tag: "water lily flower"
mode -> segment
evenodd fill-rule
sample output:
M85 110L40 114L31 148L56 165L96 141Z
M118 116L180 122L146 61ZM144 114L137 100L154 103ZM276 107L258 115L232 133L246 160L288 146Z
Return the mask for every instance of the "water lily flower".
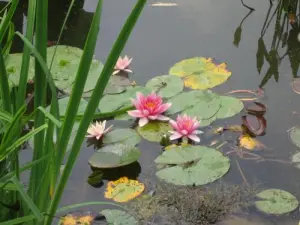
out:
M102 121L104 122L96 122L95 124L91 124L87 131L88 135L85 137L92 138L96 138L98 140L102 138L103 138L104 135L110 131L113 126L113 125L105 129L106 124L106 120Z
M181 138L187 138L192 140L196 142L200 142L200 138L196 135L204 132L197 130L199 128L200 124L196 118L193 118L184 114L186 115L180 116L182 115L178 115L176 121L172 120L169 121L169 122L175 131L169 131L172 135L170 136L170 140L175 140Z
M163 103L163 101L161 97L157 95L153 92L149 95L148 96L144 96L143 94L138 92L136 95L138 99L131 99L131 100L134 105L136 109L137 110L132 110L128 111L128 114L133 117L138 118L139 118L139 126L142 127L147 124L150 120L156 120L167 121L170 119L162 114L171 106L171 103Z
M114 68L113 76L114 75L120 73L120 72L133 73L132 70L129 69L129 67L132 61L132 58L129 58L126 54L124 58L120 57L119 58Z

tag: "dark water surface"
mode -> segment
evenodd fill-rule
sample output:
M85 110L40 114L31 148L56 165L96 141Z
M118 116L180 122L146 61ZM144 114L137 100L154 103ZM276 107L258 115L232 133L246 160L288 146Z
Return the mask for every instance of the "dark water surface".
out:
M212 90L218 93L225 93L233 89L257 89L268 68L267 62L259 75L256 65L257 44L269 5L269 0L245 0L245 3L256 9L243 23L242 38L238 48L233 43L234 32L249 11L238 0L169 0L168 2L177 3L177 7L152 7L151 4L155 1L149 1L123 53L133 57L133 69L135 73L131 78L135 80L138 85L143 85L151 78L158 75L167 74L170 67L180 60L197 56L213 57L228 64L228 68L232 71L232 75L228 81ZM265 137L257 138L269 148L258 153L267 157L289 161L291 155L300 150L290 142L287 131L291 127L299 124L300 116L292 112L300 112L299 95L293 92L290 85L293 75L289 59L285 57L282 61L279 70L279 82L275 83L273 76L264 87L266 97L264 102L268 109L265 116L268 125ZM278 188L291 192L300 200L300 171L290 165L274 162L262 162L258 163L252 160L242 160L237 157L248 181L252 183L257 182L261 184L263 188ZM103 8L102 23L95 53L97 59L104 62L126 18L134 5L135 0L105 0ZM87 201L104 201L103 192L106 183L100 188L93 188L86 181L91 172L87 162L94 151L92 147L84 147L78 159L62 201L62 205L72 204ZM82 47L98 0L85 0L83 8L70 18L68 28L63 36L62 43L74 46ZM144 141L139 146L143 153L136 168L130 170L131 175L123 171L124 175L135 177L139 174L139 179L143 180L147 176L153 176L155 171L154 160L161 152L161 146ZM51 9L50 31L49 38L55 40L59 31L61 21L64 17L62 7L55 4ZM291 214L280 217L266 218L271 224L298 224L298 210ZM238 184L243 182L234 162L235 157L233 154L231 171L224 178L227 182ZM267 49L270 49L275 28L275 18L267 31L264 38ZM297 35L292 35L289 48L299 48L300 44L297 40ZM240 114L225 121L229 124L241 124ZM128 127L129 122L117 122L114 127L120 126ZM279 55L283 55L287 49L279 47ZM203 144L209 143L210 137L206 139L204 134ZM224 121L218 121L211 125L224 124ZM20 49L16 43L15 50ZM138 171L140 165L142 171Z

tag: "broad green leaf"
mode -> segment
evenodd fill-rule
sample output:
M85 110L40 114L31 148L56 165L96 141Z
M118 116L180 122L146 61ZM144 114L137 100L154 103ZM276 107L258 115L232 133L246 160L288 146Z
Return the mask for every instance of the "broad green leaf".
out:
M68 88L74 83L76 74L80 61L83 51L80 49L75 47L60 45L57 47L51 70L52 75L56 85L58 88L64 90ZM52 46L47 49L47 53L48 65L50 66L51 61L54 54L55 48L57 46Z
M170 69L169 74L177 76L183 78L185 86L194 89L206 90L207 89L212 88L223 83L231 76L231 72L227 70L227 65L224 63L218 64L214 62L212 58L198 57L187 59L181 61L177 63Z
M140 143L141 139L140 135L134 130L132 129L116 129L118 130L114 130L108 133L104 136L103 141L104 144L121 143L127 145L135 146L136 145L139 143Z
M217 118L219 119L231 117L239 113L244 107L243 103L239 99L232 97L224 96L220 96L221 100L221 107L217 114Z
M296 164L297 164L296 167L300 169L300 152L295 153L292 157L291 160L291 161Z
M119 210L115 209L104 209L106 210L102 210L100 213L105 216L106 220L109 225L137 225L138 223L138 221L131 215L124 211Z
M109 145L105 146L97 151L89 160L89 164L93 167L98 168L114 168L119 167L130 164L138 160L141 154L140 150L137 148L131 145L127 145L120 143L116 143Z
M300 147L300 127L298 126L294 127L289 133L289 136L293 144L294 144L298 147Z
M176 147L167 151L161 156L159 156L156 160L165 164L169 162L172 164L178 164L158 171L156 174L159 178L169 183L177 185L204 185L213 182L222 177L227 173L230 167L230 163L229 158L225 156L220 152L214 149L209 148L204 146L189 146L180 148ZM178 159L180 154L182 155L182 160Z
M146 88L138 86L135 87L129 88L127 88L126 92L120 93L121 94L108 95L104 95L99 104L99 108L102 113L109 112L126 107L132 105L130 98L136 98L136 93L139 92L143 93L144 94L149 94L151 91Z
M104 174L103 171L99 170L94 171L91 175L89 175L88 179L88 183L93 186L98 186L96 185L101 184L102 178Z
M114 117L114 120L132 120L136 119L132 117L127 113L123 113L125 114L117 115L118 116Z
M61 99L60 98L58 102L59 104L59 110L60 116L65 116L67 109L67 108L70 98L69 96L66 97ZM88 104L88 102L86 100L82 99L80 101L79 107L77 113L77 115L83 115L86 108ZM48 111L50 111L50 106L49 106L45 109Z
M294 211L298 206L299 205L298 201L296 197L290 193L286 191L278 189L269 189L261 192L256 195L257 197L261 199L262 200L255 201L255 206L261 211L270 214L274 214L278 215L283 214Z
M155 77L147 82L146 87L147 88L154 91L159 95L164 98L169 98L174 96L181 92L182 92L184 86L183 82L180 78L173 76L166 75L163 75Z
M140 135L145 139L152 142L160 142L163 136L163 135L168 134L168 131L174 130L168 122L152 121L142 127L137 127L137 130Z
M21 68L23 54L21 53L17 53L13 54L9 54L6 59L5 61L6 65L6 70L9 81L10 88L15 87L17 87L19 84ZM34 76L34 58L32 57L30 57L30 61L28 73L28 80L32 80Z

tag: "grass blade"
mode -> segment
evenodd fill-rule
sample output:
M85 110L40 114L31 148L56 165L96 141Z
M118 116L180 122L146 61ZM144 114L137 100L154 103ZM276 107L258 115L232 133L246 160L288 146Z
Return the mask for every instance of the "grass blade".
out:
M3 109L8 112L10 113L11 111L11 99L9 87L8 79L6 71L6 68L2 52L2 50L0 47L0 91L3 104Z
M73 210L73 209L87 206L94 205L109 205L118 207L123 209L127 209L126 208L120 205L115 203L99 201L94 201L96 202L84 202L82 203L69 205L58 209L57 212L58 213L60 213L66 211Z
M25 191L22 184L20 182L16 177L13 177L11 180L11 182L15 184L17 189L20 194L20 195L27 205L28 207L32 212L35 216L35 217L38 221L42 221L43 217L41 213L37 207L32 200Z
M0 45L4 39L5 35L11 21L16 9L19 2L18 0L12 0L12 2L9 10L5 18L4 17L4 21L1 23L0 32Z
M7 122L12 122L13 118L13 116L5 111L1 109L0 110L0 120L3 120Z
M118 37L109 56L100 76L98 80L94 91L84 114L84 117L80 124L79 129L74 141L72 148L62 175L57 188L52 202L50 207L49 214L52 215L55 213L62 195L68 179L70 175L75 162L78 155L83 141L85 137L86 131L92 119L109 79L112 73L117 60L125 45L145 5L148 0L139 0L129 16ZM52 221L52 218L47 217L45 225L50 225Z
M23 53L20 76L18 88L17 107L18 108L22 105L24 104L25 97L27 85L28 73L30 61L30 49L28 45L24 45L23 52ZM31 44L33 40L33 37L34 29L36 10L36 0L29 0L28 9L27 15L28 15L27 19L26 30L26 37Z
M3 49L4 60L5 58L6 60L6 58L8 55L10 51L12 44L15 32L15 27L13 23L10 23L8 34L7 40L5 45Z
M10 225L21 224L25 224L25 222L28 222L33 220L37 218L36 217L35 215L28 215L30 216L26 216L18 218L4 222L0 223L0 225Z

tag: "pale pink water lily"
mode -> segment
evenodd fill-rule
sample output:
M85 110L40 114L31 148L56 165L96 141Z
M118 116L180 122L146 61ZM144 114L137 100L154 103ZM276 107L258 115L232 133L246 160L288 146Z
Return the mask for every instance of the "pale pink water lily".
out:
M106 129L105 130L106 123L105 119L103 122L96 122L95 124L91 124L87 131L88 135L86 135L86 137L91 138L96 138L98 140L102 138L103 138L104 135L110 131L113 126L111 126Z
M181 138L187 138L192 140L196 142L200 142L200 138L196 135L203 133L202 131L198 130L197 130L200 126L200 124L196 118L193 118L184 114L186 115L180 116L182 115L178 115L176 121L172 120L169 121L174 130L175 131L169 131L172 135L170 136L170 140L175 140Z
M147 124L150 120L155 120L168 121L169 119L170 118L163 115L162 114L170 108L171 104L172 103L163 103L163 102L162 98L154 93L154 92L147 96L145 96L141 93L136 93L137 99L131 99L132 102L136 109L137 110L132 110L127 112L131 117L139 118L139 126L142 127Z
M120 73L120 72L133 73L132 70L129 69L129 67L132 61L132 58L129 58L126 54L124 58L120 57L119 58L114 68L113 76L114 75Z

